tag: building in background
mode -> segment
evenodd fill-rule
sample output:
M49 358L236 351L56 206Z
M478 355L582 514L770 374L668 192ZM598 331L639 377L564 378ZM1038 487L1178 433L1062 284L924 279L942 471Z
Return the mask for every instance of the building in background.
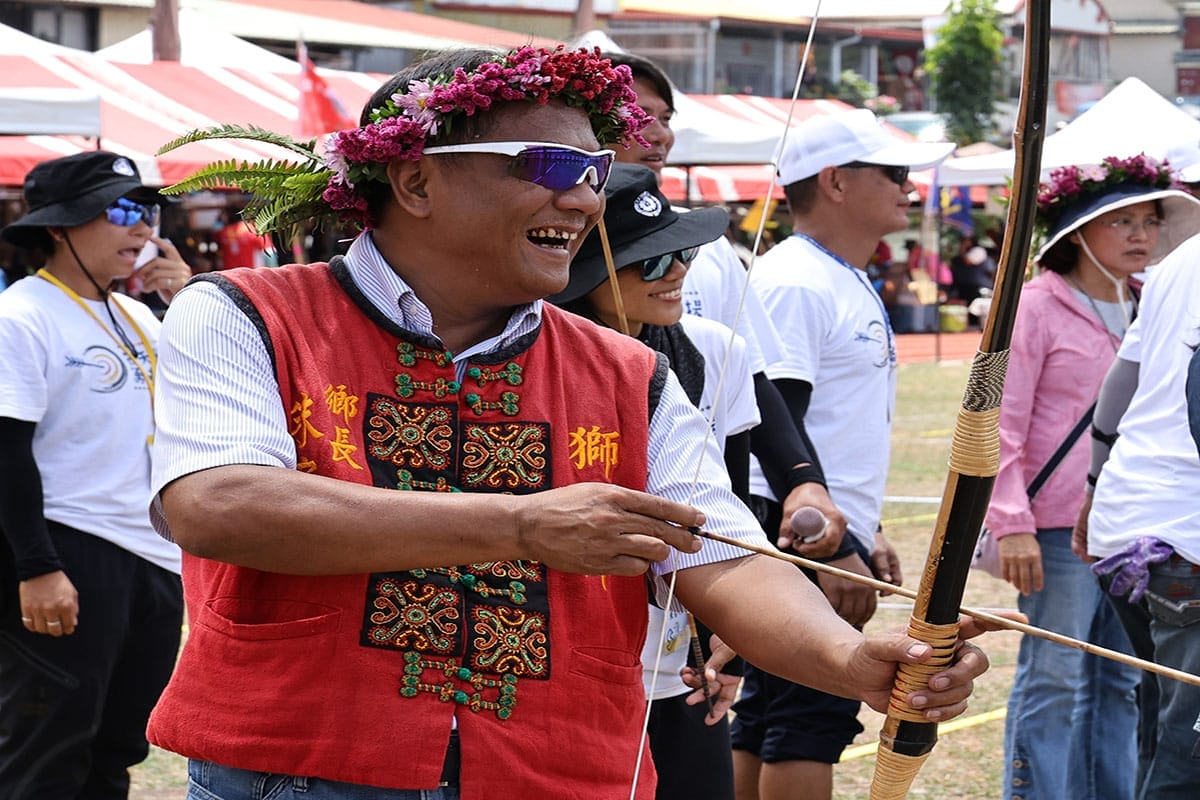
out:
M573 40L580 19L592 20L621 47L648 56L662 65L681 90L694 94L735 93L790 97L817 0L780 3L775 0L404 0L373 3L350 0L188 0L184 5L229 33L294 59L296 39L303 38L318 66L382 73L394 72L425 50L458 44L503 46ZM1191 0L1052 0L1052 122L1069 118L1122 79L1135 75L1167 97L1200 95L1200 4ZM804 94L847 95L837 88L848 69L907 111L929 110L928 81L922 71L923 53L944 16L947 0L839 0L822 4ZM45 40L85 50L97 50L145 29L155 0L0 0L0 22ZM1013 107L1020 91L1024 0L996 0L1007 38L1004 98Z

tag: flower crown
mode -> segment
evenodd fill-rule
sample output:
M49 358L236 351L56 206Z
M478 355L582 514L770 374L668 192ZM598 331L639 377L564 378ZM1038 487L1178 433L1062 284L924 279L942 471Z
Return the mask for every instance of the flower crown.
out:
M470 71L460 68L452 74L413 81L368 113L369 124L330 134L322 139L323 154L317 153L317 139L301 142L257 127L224 126L194 131L163 146L160 154L194 141L222 138L251 139L281 146L302 157L302 161L217 162L162 191L169 194L234 186L252 195L246 212L259 232L286 231L306 220L326 221L331 216L368 227L368 204L361 187L372 182L387 182L386 166L392 159L419 160L429 139L444 138L458 120L492 108L499 103L526 101L542 106L555 99L587 113L600 144L633 141L646 145L639 133L651 120L637 105L630 69L600 57L600 49L567 51L562 44L553 50L525 47L499 55Z
M1174 172L1165 160L1161 162L1143 153L1129 158L1106 157L1099 165L1061 167L1052 171L1048 181L1039 187L1037 221L1043 237L1054 231L1064 212L1079 201L1120 185L1143 186L1150 190L1175 188L1179 186Z

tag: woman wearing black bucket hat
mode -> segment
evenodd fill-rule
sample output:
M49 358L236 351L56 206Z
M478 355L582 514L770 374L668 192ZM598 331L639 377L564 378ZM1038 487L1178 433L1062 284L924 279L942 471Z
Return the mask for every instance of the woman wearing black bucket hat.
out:
M182 610L178 548L156 535L148 522L150 447L154 432L153 389L159 321L146 305L110 290L114 282L128 277L150 240L167 254L152 258L141 270L145 287L169 301L191 274L169 242L151 236L163 196L143 184L131 160L108 151L91 151L39 164L27 176L24 189L29 212L1 231L8 242L45 253L45 267L0 293L0 496L0 718L0 797L22 800L38 798L118 799L128 795L128 767L144 759L148 749L144 732L148 714L172 670L179 641Z
M1178 188L1171 168L1144 155L1054 171L1039 192L1038 224L1045 239L1034 260L1043 271L1024 287L1015 325L1000 421L1000 464L986 526L996 538L1003 577L1021 591L1017 602L1033 624L1128 653L1129 641L1091 571L1071 553L1071 529L1084 499L1089 449L1083 435L1101 384L1137 306L1129 280L1200 228L1200 201ZM1133 691L1139 680L1135 670L1110 664L1083 653L1023 636L1006 721L1005 798L1079 797L1132 798L1137 768L1135 734L1138 716ZM1058 463L1032 503L1026 485L1052 461ZM1067 455L1051 459L1062 446Z
M749 430L759 423L746 343L723 324L683 313L682 282L698 247L723 236L728 223L727 211L713 207L679 214L661 193L654 173L645 166L615 163L606 188L605 228L617 277L615 288L608 274L599 228L593 230L572 262L568 287L549 302L635 337L668 356L672 368L692 402L710 419L716 441L724 454L734 490L744 502L748 497ZM689 683L697 683L697 664L689 664L691 632L687 613L650 606L650 622L642 655L645 689L652 704L648 737L658 776L657 798L700 796L712 798L733 798L732 762L726 713L740 678L723 672L708 681L716 706L705 707L702 692L695 692L679 678L681 669L689 670ZM721 654L707 663L710 668L722 669L732 652L721 646ZM718 391L727 348L730 352L724 386ZM708 645L706 629L699 635Z

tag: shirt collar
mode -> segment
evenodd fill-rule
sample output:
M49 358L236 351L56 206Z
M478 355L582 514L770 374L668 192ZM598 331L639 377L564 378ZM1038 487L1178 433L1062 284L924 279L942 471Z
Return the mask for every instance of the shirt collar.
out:
M393 270L374 244L372 234L367 230L353 241L344 258L351 277L367 299L388 319L409 332L437 339L433 329L432 313L411 287ZM537 329L541 322L543 301L538 300L531 303L515 307L500 335L478 343L460 354L488 352L507 346L519 338Z

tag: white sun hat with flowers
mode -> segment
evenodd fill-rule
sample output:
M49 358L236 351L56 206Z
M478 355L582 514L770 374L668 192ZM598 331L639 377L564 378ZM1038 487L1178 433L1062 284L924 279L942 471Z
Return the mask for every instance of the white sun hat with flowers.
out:
M1052 171L1048 181L1040 186L1038 195L1037 234L1043 241L1034 258L1039 263L1047 253L1072 232L1105 213L1142 202L1157 202L1161 204L1164 220L1151 261L1155 263L1185 240L1200 231L1200 200L1182 188L1177 175L1166 161L1162 162L1143 154L1127 158L1108 157L1098 165L1068 166Z

